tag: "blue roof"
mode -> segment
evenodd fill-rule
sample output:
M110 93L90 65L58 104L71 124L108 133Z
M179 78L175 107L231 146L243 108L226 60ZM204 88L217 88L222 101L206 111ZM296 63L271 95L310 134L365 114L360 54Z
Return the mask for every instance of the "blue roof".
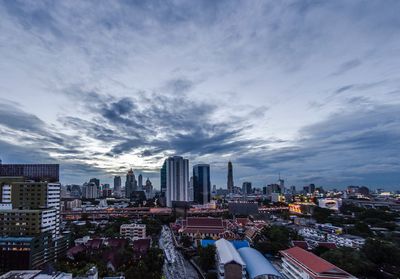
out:
M282 278L282 276L272 265L261 253L254 249L249 247L239 248L238 251L246 265L246 269L251 279L253 279L261 275L271 275L276 276Z
M0 237L0 241L3 242L29 242L33 240L33 238L31 237Z
M235 248L235 249L239 249L245 247L249 247L249 243L248 241L234 240L229 241L232 243ZM207 247L209 245L213 245L215 244L215 240L212 240L204 239L200 241L201 246L203 247Z

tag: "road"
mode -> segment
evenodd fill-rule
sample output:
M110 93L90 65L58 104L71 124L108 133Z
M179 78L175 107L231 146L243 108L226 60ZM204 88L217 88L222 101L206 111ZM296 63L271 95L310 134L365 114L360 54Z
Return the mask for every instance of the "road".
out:
M183 256L175 247L172 237L172 233L167 226L163 226L160 238L159 243L160 248L164 250L165 260L163 268L164 274L167 279L199 279L199 276L194 268Z

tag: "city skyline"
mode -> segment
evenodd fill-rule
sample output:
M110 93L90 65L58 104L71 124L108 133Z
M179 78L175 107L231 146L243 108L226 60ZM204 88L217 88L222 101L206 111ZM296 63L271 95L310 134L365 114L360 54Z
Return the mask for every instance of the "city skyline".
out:
M224 188L227 184L227 161L233 161L233 180L238 187L248 180L256 188L275 182L281 172L287 186L294 185L300 187L313 183L329 188L357 185L398 190L400 183L400 165L397 158L400 151L400 63L398 59L400 19L397 14L400 4L397 0L382 5L381 1L272 2L206 1L171 3L157 2L149 3L116 1L109 3L85 2L72 3L67 1L50 4L40 1L29 2L3 1L0 5L0 97L0 156L4 163L41 163L60 164L60 179L63 184L81 184L93 177L113 186L114 174L124 178L130 168L151 180L157 188L160 184L160 169L166 157L180 155L194 164L209 164L211 168L211 183Z

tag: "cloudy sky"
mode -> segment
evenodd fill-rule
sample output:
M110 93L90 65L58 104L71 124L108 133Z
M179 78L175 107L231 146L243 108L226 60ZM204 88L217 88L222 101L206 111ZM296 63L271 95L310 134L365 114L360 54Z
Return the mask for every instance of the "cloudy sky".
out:
M116 174L124 174L129 167L150 177L158 188L160 167L167 156L176 154L188 157L192 163L211 163L213 184L226 187L226 171L228 159L233 161L235 185L251 180L256 187L275 182L280 172L288 185L302 186L311 183L338 188L351 184L400 190L400 1L212 1L4 1L0 2L0 158L5 162L60 162L62 183L81 183L96 175L106 184Z

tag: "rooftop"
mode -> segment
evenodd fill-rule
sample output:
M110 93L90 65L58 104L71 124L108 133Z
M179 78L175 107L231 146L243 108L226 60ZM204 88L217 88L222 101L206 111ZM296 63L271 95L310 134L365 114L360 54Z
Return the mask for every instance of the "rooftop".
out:
M249 247L239 248L238 252L244 261L246 265L246 269L251 279L255 278L262 275L268 275L268 278L272 279L273 278L282 278L281 274L276 270L273 266L261 253L254 249Z
M243 260L231 242L227 241L227 240L222 238L222 239L217 240L215 243L217 250L218 255L220 259L220 263L225 264L232 262L238 263L239 264L243 266L245 266L245 264Z
M328 275L334 276L333 275L337 276L339 275L343 277L347 275L346 279L347 278L356 278L351 275L345 271L325 260L319 257L314 254L303 249L298 247L294 247L289 249L281 251L281 254L288 260L294 264L311 273L322 275L326 278L333 278Z

